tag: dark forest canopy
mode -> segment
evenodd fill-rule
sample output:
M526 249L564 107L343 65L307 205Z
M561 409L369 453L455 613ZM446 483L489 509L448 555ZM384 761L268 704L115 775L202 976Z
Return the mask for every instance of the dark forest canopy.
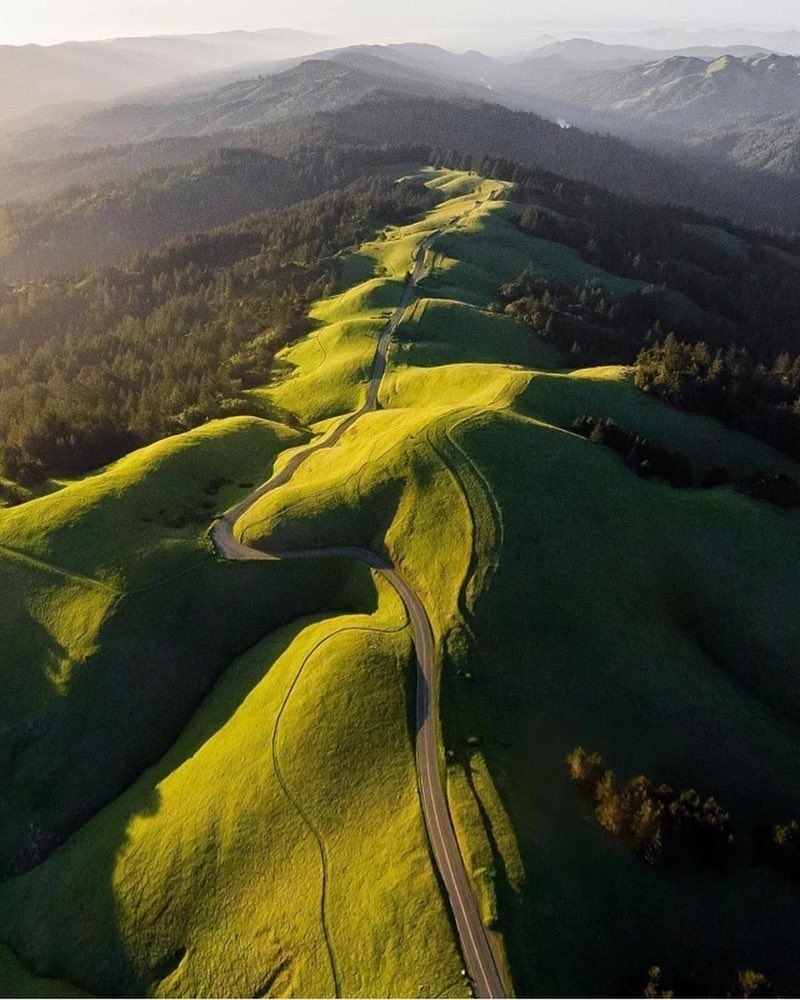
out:
M640 149L616 137L563 128L539 116L473 100L449 100L379 91L342 108L298 115L247 128L106 146L86 152L0 163L0 196L4 199L45 197L39 204L8 201L0 207L0 274L18 281L48 273L122 262L132 253L152 248L177 235L226 224L250 212L283 205L335 188L364 174L356 160L372 152L405 146L467 152L477 165L486 153L557 174L563 179L597 185L640 203L681 204L786 233L800 232L800 190L791 178L721 166L678 161Z
M395 148L387 151L316 145L305 146L279 157L255 148L227 147L216 150L187 165L145 171L132 178L69 189L43 202L20 202L0 206L0 274L8 281L21 281L51 273L76 272L100 266L123 263L135 253L154 248L171 238L228 224L255 212L282 207L341 187L361 177L377 176L388 164L394 171L405 158L414 163L425 160L425 147Z
M330 290L336 275L334 255L371 235L381 225L400 222L434 205L437 196L416 182L400 184L378 176L293 207L260 214L224 230L191 237L135 259L128 267L101 269L81 279L56 278L0 290L0 474L29 485L52 474L76 475L102 465L139 445L221 415L252 411L253 403L242 395L242 390L267 381L274 352L307 330L305 317L310 301Z

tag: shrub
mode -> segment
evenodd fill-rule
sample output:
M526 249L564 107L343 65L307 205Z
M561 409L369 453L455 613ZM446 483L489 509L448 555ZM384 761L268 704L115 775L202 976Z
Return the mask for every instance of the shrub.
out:
M607 446L623 457L627 465L643 478L658 477L677 488L687 488L693 485L694 478L690 460L682 453L669 451L619 426L610 418L599 419L583 416L573 423L572 430L593 442Z
M796 879L800 877L800 822L792 820L784 824L779 824L772 827L767 837L762 839L763 851L766 861L782 873Z
M624 788L619 786L613 771L605 767L599 754L577 747L566 759L570 779L579 785L593 804L596 820L609 832L625 841L637 854L650 864L665 863L715 863L724 858L734 841L730 816L711 796L704 800L692 789L676 792L667 784L656 785L644 775L635 776Z

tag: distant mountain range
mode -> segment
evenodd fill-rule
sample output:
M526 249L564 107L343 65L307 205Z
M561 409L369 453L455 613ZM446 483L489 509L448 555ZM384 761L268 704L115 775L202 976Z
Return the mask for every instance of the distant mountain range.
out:
M724 26L719 28L707 27L692 28L669 26L655 26L642 29L597 29L592 36L598 41L615 44L621 42L657 49L667 49L675 51L697 46L713 46L730 52L737 45L755 45L761 50L800 54L800 30L796 28L761 28Z
M620 68L654 61L680 55L712 59L724 54L746 57L763 53L765 49L752 45L735 45L728 48L708 45L688 46L684 48L658 50L642 45L620 44L604 44L588 38L575 38L554 42L538 48L531 53L528 59L541 59L558 58L582 70Z
M705 59L694 56L674 56L661 60L609 71L577 74L568 82L560 80L552 84L549 93L580 107L645 119L658 119L671 128L685 128L752 115L788 114L800 110L800 57L760 54L743 57L726 54L714 59Z
M0 46L0 121L27 114L40 107L57 103L107 101L125 94L191 75L257 60L277 60L310 53L324 47L329 42L324 36L293 30L272 29L258 32L236 31L197 35L110 39L106 41L71 42L50 46Z
M74 116L62 127L50 124L21 129L6 142L6 154L41 157L175 137L206 136L266 126L275 121L343 107L389 88L393 93L432 97L491 98L489 88L461 81L452 82L371 54L368 50L355 49L340 54L339 58L307 59L286 70L233 82L209 91L204 88L170 100L168 91L131 102L118 102Z
M181 171L177 184L185 183L185 168L215 150L238 146L279 157L315 143L322 132L367 146L416 145L504 156L642 199L694 206L749 223L800 232L800 190L795 183L800 165L800 58L752 51L748 45L724 54L707 47L654 59L655 51L628 44L606 45L590 39L549 40L521 57L499 59L474 50L457 54L429 44L362 45L322 49L311 56L287 53L319 42L319 38L290 32L238 33L228 36L120 41L120 52L147 51L153 59L160 47L196 66L198 45L206 45L217 67L159 82L112 100L40 109L5 129L0 147L0 201L48 198L70 186L121 185L152 169ZM258 52L264 57L233 66L220 65L226 60ZM108 57L117 43L99 43L91 51Z

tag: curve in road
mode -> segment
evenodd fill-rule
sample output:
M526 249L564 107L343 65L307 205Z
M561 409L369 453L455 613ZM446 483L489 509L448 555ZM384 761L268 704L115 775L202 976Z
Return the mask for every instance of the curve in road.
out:
M335 547L289 552L272 553L247 546L234 537L234 524L257 500L290 481L295 471L314 453L334 446L359 417L378 408L378 396L387 364L388 350L393 334L416 296L417 285L425 273L425 255L440 232L434 232L420 244L400 302L383 330L374 355L366 399L361 408L346 418L322 441L293 456L283 469L239 503L228 510L213 526L210 538L219 557L234 560L265 560L335 556L353 558L380 572L391 585L405 606L412 627L417 663L416 733L416 764L421 805L432 853L450 904L467 970L477 997L505 997L506 993L489 940L470 886L447 804L446 792L440 769L434 709L438 702L439 680L434 633L425 607L412 587L392 565L376 553L357 547Z

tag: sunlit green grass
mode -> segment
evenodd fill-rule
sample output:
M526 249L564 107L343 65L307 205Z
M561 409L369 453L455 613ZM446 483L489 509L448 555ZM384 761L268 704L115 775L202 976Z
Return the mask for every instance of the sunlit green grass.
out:
M339 293L314 305L314 332L281 354L282 376L257 393L311 429L303 432L249 417L220 422L136 453L104 472L0 516L0 569L7 599L2 621L11 654L1 669L10 696L2 720L10 809L3 833L6 858L36 829L75 832L46 862L0 886L0 934L20 958L0 952L0 982L10 993L47 993L42 977L101 994L230 995L452 995L465 992L457 944L427 849L416 790L413 749L414 667L406 616L387 584L351 559L278 560L236 565L214 559L205 533L211 519L364 401L374 348L422 239L439 230L418 301L400 325L377 412L363 415L336 445L309 458L288 484L260 499L236 525L238 537L270 552L357 544L388 556L414 586L432 617L443 669L441 762L467 867L519 995L641 994L653 963L677 974L758 967L786 994L797 986L794 953L800 913L796 891L755 866L719 875L661 872L638 861L600 829L564 773L564 756L578 743L599 751L623 779L639 773L716 796L743 828L800 814L800 702L795 651L800 647L800 521L730 490L681 490L637 478L613 452L569 432L576 416L607 417L704 465L799 472L792 462L716 421L670 410L634 388L624 368L571 371L523 325L486 310L498 286L529 266L563 282L598 280L613 294L625 294L626 279L596 273L572 251L519 233L504 185L464 173L427 171L426 180L452 197L425 218L365 245L342 268Z
M440 993L459 979L459 965L442 902L429 864L417 802L413 754L407 731L411 644L399 601L382 585L375 613L301 622L278 631L233 663L167 754L38 872L9 884L5 907L17 914L12 936L36 962L80 983L91 967L93 989L112 982L121 992L163 995L261 995L266 992L309 996L397 994ZM36 914L54 905L72 916L55 936L43 929ZM79 933L84 945L79 953L73 946Z
M447 364L473 362L516 365L540 368L559 367L562 362L558 354L521 322L452 300L423 299L411 309L400 330L393 361L414 367L436 367Z
M312 458L289 487L261 501L239 525L252 544L308 548L319 538L385 549L423 595L446 654L443 715L446 746L456 754L450 785L458 827L482 906L504 935L517 988L524 993L585 994L601 982L634 992L643 988L649 963L668 962L682 976L700 954L723 977L744 961L789 977L789 941L800 916L791 891L764 872L744 869L725 879L670 877L637 862L588 821L583 801L564 776L563 757L577 743L600 748L624 776L640 772L717 795L748 831L767 808L776 816L797 810L797 729L783 711L800 712L792 654L800 638L800 540L797 518L725 490L682 491L636 478L613 453L566 432L576 416L605 415L657 442L685 451L700 468L722 463L741 474L756 468L797 472L796 466L755 440L711 420L673 411L635 389L622 368L562 372L522 369L526 349L553 365L556 360L510 321L449 299L418 304L402 327L382 398L388 412L363 418L337 445L337 462ZM484 810L495 845L493 867L487 862L487 839L462 768L474 768L483 764ZM477 285L470 270L457 265L443 272L466 283L447 292L473 303ZM760 900L745 917L734 902L755 892ZM781 915L781 933L764 933L772 909ZM482 257L480 219L475 219L475 259ZM464 451L478 471L465 473ZM622 906L632 915L608 920ZM466 596L472 574L481 582ZM425 285L435 291L442 271Z

